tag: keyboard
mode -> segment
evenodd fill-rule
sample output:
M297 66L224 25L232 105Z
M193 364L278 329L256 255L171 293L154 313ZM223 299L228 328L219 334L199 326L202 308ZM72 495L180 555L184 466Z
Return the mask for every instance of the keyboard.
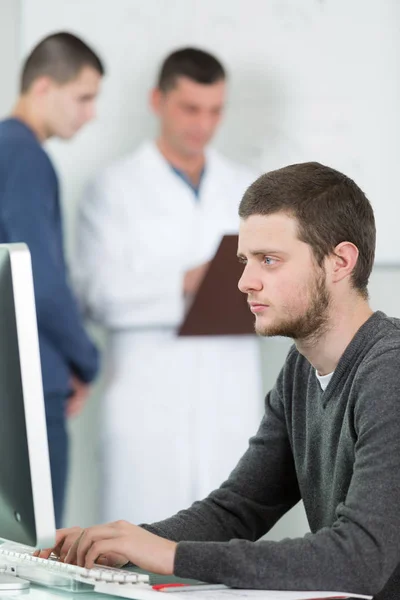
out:
M46 559L33 556L31 548L19 545L6 543L0 546L0 566L4 573L16 576L40 585L76 592L87 591L105 583L116 584L121 588L125 588L129 598L129 588L139 585L146 588L151 589L148 575L136 573L121 569L98 565L90 569L68 564L58 561L56 557Z

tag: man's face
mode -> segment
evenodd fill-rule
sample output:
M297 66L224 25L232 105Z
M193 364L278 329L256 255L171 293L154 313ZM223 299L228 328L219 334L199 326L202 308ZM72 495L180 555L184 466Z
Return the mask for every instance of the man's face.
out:
M84 67L75 79L67 83L61 85L53 81L49 81L44 100L45 102L43 109L49 136L54 136L65 139L71 138L78 132L81 127L94 118L95 114L95 103L100 88L101 76L96 70L90 67Z
M226 83L222 80L210 85L201 84L185 77L179 77L171 90L163 92L158 89L154 90L152 96L152 106L154 111L160 119L162 134L173 149L178 153L184 156L194 156L203 152L205 147L212 138L221 119L225 101Z
M328 322L331 297L326 282L325 270L317 265L310 246L297 238L297 221L283 212L266 216L254 215L240 222L238 257L245 265L243 273L238 285L240 290L247 295L250 308L255 316L255 330L260 336L284 336L299 340L314 338L324 331Z

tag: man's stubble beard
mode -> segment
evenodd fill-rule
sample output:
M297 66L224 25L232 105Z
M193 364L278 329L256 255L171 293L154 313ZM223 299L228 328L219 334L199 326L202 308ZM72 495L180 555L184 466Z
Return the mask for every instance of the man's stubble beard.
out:
M308 291L308 296L311 300L306 312L302 315L291 318L289 316L277 323L262 327L255 326L256 333L261 336L271 337L276 336L281 336L290 338L296 341L306 341L312 343L313 340L317 340L326 332L329 327L329 310L331 303L331 296L326 286L326 278L324 269L318 268L315 278L310 285Z

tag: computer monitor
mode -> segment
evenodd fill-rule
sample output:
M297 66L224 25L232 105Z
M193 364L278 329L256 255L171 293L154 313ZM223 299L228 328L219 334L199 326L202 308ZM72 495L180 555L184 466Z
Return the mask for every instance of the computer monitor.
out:
M55 523L44 402L34 292L30 252L25 244L0 244L0 538L38 548L53 547L55 540Z

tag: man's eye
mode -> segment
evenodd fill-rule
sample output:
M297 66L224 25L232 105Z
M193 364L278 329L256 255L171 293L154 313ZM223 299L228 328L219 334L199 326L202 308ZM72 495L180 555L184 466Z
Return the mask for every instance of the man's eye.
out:
M264 263L268 265L272 265L275 264L276 260L276 259L273 258L268 256L265 256L264 259Z
M239 263L244 265L247 264L247 260L246 259L242 257L238 257L238 261Z

